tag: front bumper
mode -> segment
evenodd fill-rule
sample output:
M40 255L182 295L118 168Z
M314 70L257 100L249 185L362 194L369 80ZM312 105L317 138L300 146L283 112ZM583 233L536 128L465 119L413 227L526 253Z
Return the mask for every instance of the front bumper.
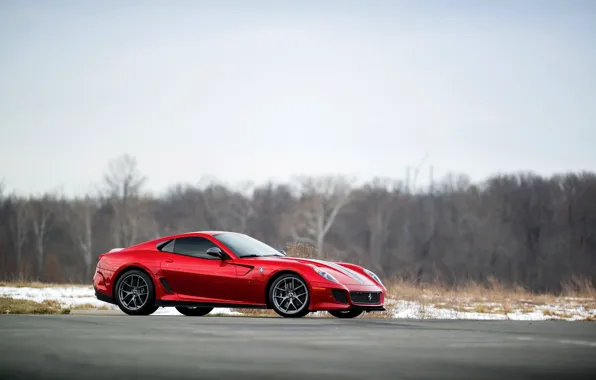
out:
M311 299L309 311L336 310L352 310L375 311L385 311L384 305L385 288L374 285L370 286L358 285L346 285L316 282L311 284Z

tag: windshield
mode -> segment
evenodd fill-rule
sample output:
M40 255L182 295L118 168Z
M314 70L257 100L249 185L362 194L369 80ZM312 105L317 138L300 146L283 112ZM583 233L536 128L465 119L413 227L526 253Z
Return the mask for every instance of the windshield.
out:
M237 257L248 257L283 256L279 251L268 245L247 235L235 233L224 233L213 236L219 241L226 245Z

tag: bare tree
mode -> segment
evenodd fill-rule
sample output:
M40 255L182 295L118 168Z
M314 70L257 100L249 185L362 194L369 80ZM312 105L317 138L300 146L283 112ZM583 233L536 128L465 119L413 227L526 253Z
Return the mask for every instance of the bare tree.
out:
M248 224L251 219L257 216L253 203L254 185L252 182L245 182L238 186L239 190L235 192L234 196L230 205L231 207L231 213L233 217L238 225L238 232L245 233L248 228Z
M107 173L104 176L104 180L107 199L112 208L114 215L112 225L112 240L114 245L118 247L127 247L137 242L139 231L139 223L141 207L141 203L139 199L142 187L146 181L146 177L140 173L136 159L129 155L125 154L109 162Z
M299 187L302 199L298 204L292 222L291 233L295 241L311 244L316 247L316 252L319 257L323 256L325 238L333 224L339 212L350 200L352 182L345 177L324 176L316 178L308 177L299 178Z
M158 201L156 207L156 217L159 225L158 227L162 235L171 233L189 231L213 228L209 220L209 216L205 210L204 201L204 193L197 187L190 185L178 185L169 188L165 195L165 199Z
M68 210L68 224L71 237L75 245L80 252L84 263L84 278L89 279L91 274L93 258L93 222L94 216L98 209L99 205L98 200L88 195L83 198L74 199Z
M254 190L254 185L250 182L245 182L231 188L215 182L212 182L204 189L202 198L205 211L209 220L209 224L215 229L221 229L230 230L243 233L247 232L249 221L257 215L254 206L252 197Z
M394 181L386 178L377 178L364 188L364 194L366 201L366 213L364 217L368 231L368 250L374 269L383 273L383 269L381 263L381 257L385 246L389 238L391 231L391 223L396 209L399 205L399 200L400 194L399 190L402 186Z
M31 260L40 277L57 281L75 281L89 275L93 253L116 246L125 246L150 238L178 232L206 229L227 229L242 231L268 243L282 247L293 241L310 243L296 245L304 257L332 257L377 269L382 275L423 282L438 281L445 283L488 282L493 275L505 284L520 284L538 291L559 291L562 283L577 276L596 282L596 173L565 173L549 178L526 173L493 176L486 181L473 184L463 175L450 175L435 182L430 165L411 165L403 184L393 179L380 179L361 186L351 186L351 182L342 177L301 178L295 183L262 184L254 188L249 185L234 186L212 183L207 187L177 185L161 197L143 194L144 177L139 173L135 160L127 155L111 161L102 183L102 194L95 198L58 199L49 195L26 198L4 194L0 187L0 240L0 277L9 278L15 267L22 274ZM430 183L418 180L428 173ZM54 206L67 206L60 213Z
M22 263L23 249L29 229L28 218L28 205L26 200L15 197L12 202L14 210L13 211L10 220L10 230L15 251L16 265L16 269L19 274L21 274L22 268Z
M52 213L55 206L55 200L49 195L45 195L40 199L34 199L29 201L29 210L28 214L32 227L35 239L36 255L37 268L36 273L36 278L43 281L44 273L45 243L51 221Z
M275 185L270 182L257 187L253 192L251 205L255 210L254 222L250 226L250 232L257 238L274 245L285 246L288 242L286 239L290 234L284 223L287 219L292 219L285 217L293 210L296 201L292 194L291 189L286 185Z

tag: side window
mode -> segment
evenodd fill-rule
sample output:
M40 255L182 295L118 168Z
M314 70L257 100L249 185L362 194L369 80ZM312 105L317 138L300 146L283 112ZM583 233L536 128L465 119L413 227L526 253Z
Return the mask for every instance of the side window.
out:
M172 240L160 243L157 247L157 249L163 252L170 252L170 253L174 252L174 239L172 239Z
M191 256L199 258L208 259L218 259L214 257L207 254L206 250L212 247L216 247L216 244L205 238L201 237L186 237L184 238L179 238L175 240L174 248L173 253Z

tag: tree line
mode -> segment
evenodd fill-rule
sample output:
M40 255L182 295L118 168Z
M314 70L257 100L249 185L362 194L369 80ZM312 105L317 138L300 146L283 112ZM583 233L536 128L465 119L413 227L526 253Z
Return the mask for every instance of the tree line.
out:
M194 184L174 184L164 194L153 195L145 191L146 177L140 172L135 157L124 155L110 161L95 193L73 198L54 193L26 197L8 192L6 184L0 187L0 276L5 280L21 279L54 282L90 283L98 255L115 247L125 247L149 239L181 232L204 230L228 230L246 233L273 246L319 258L350 261L367 267L386 279L397 278L418 283L438 282L449 285L471 282L482 283L495 278L506 284L521 285L536 291L557 291L562 283L576 275L596 281L596 174L591 172L569 173L545 177L529 173L498 174L480 183L471 183L466 176L450 174L421 187L415 184L420 170L412 170L402 179L376 178L366 183L357 183L354 179L341 176L298 177L287 183L244 184L232 186L213 181Z

